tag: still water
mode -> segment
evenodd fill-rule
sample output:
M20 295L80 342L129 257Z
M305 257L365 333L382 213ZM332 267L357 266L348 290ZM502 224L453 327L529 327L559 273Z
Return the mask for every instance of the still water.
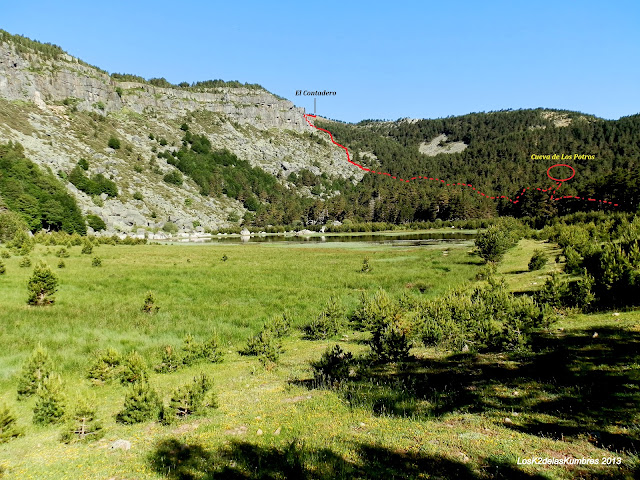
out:
M185 239L180 240L179 243L186 242L231 244L252 243L270 243L283 242L303 244L316 243L348 243L355 242L364 243L385 244L393 246L407 246L434 245L446 243L460 243L472 240L476 237L475 232L468 232L459 231L455 232L392 232L340 234L317 234L298 236L292 234L280 235L262 235L256 234L249 236L229 235L213 236L209 238Z

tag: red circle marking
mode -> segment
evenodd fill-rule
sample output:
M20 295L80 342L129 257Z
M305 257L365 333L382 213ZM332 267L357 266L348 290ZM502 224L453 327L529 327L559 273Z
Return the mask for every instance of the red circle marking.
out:
M552 166L547 169L547 174L550 179L554 181L561 182L567 181L571 179L575 176L575 170L572 166L565 164L557 164ZM570 169L571 169L572 173L570 177L562 179L559 179L555 178L550 175L550 170L556 167L566 167Z

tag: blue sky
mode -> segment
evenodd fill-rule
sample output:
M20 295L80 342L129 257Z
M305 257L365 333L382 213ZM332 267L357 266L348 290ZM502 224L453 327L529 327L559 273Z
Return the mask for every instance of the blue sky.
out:
M282 1L278 2L254 1L164 1L58 2L25 0L0 4L0 29L62 46L66 51L110 72L132 73L147 77L164 77L173 83L220 78L258 84L312 111L314 99L295 97L296 89L337 91L334 98L318 98L318 114L347 122L369 118L396 119L402 117L431 118L497 109L546 107L576 110L611 119L640 112L640 1L589 1L368 1Z

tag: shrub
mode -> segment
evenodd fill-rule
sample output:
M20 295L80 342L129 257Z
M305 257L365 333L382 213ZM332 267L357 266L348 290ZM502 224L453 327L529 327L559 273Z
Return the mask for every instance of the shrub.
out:
M4 275L6 272L6 268L5 264L1 261L0 262L0 275Z
M130 386L125 396L124 405L123 410L116 415L116 421L120 423L129 424L141 423L145 421L157 419L162 409L162 405L159 397L155 390L151 388L147 381L134 383Z
M277 338L281 338L287 335L291 328L291 322L288 317L286 312L279 316L274 316L270 322L264 326L269 329L274 333Z
M201 413L204 408L214 408L218 406L214 396L211 395L207 396L212 387L212 382L205 374L201 374L193 379L191 383L178 387L172 394L168 407L163 408L161 416L163 423L168 424L173 423L175 420L184 418L190 415Z
M211 338L203 343L201 349L201 358L206 361L212 363L221 363L223 360L223 355L219 347L216 337L212 336Z
M101 422L97 419L95 407L89 404L87 401L81 400L74 408L68 418L61 436L61 441L65 443L70 443L80 441L91 441L100 439L104 434L103 428Z
M223 254L223 256L221 258L222 261L225 262L228 260L228 256L225 254Z
M36 393L37 397L33 412L33 423L41 425L46 425L54 423L59 423L62 419L65 412L65 396L63 390L63 385L61 377L56 374L51 374L45 378Z
M11 257L10 253L5 249L3 249L0 253L0 258L7 259Z
M7 247L11 249L16 255L27 255L33 250L35 242L26 232L22 230L18 230L14 235L11 241L7 243Z
M176 171L175 169L170 172L164 175L163 180L167 183L175 185L180 186L183 184L183 177L181 173L177 170Z
M174 234L178 232L178 228L176 224L172 222L168 221L164 223L163 227L163 231L170 234Z
M384 362L393 362L404 361L408 359L411 345L406 332L401 329L399 325L393 324L380 324L372 332L372 336L369 342L372 352L377 359Z
M335 297L331 297L324 309L315 319L303 327L303 331L306 338L311 339L324 339L336 336L341 330L343 326L344 316L344 310Z
M20 260L19 265L19 267L23 268L27 268L31 266L32 264L31 259L28 257L24 257Z
M253 336L248 339L247 344L244 350L240 351L241 355L257 356L261 363L265 366L270 363L276 363L282 351L282 347L275 333L266 327L264 327L258 334Z
M369 258L368 257L364 257L360 271L360 272L365 273L369 273L372 269L369 262Z
M478 234L475 240L476 253L487 262L499 262L507 251L518 242L514 234L502 225L491 225L488 229Z
M543 268L546 264L548 260L547 256L545 255L543 251L539 250L535 250L528 264L528 269L531 271L539 270Z
M28 305L40 306L49 305L54 303L55 299L52 295L57 291L58 285L58 278L45 263L39 262L34 269L33 273L27 284L27 287L29 295L27 301Z
M133 195L133 197L135 200L142 201L143 199L143 195L139 192L135 192Z
M8 442L13 439L23 435L24 433L23 429L18 427L16 417L10 409L6 405L0 406L0 444Z
M146 381L148 378L148 367L141 355L134 351L133 351L123 360L121 372L119 376L121 383L127 384Z
M160 373L170 373L175 371L179 369L183 364L181 355L177 352L175 348L170 345L166 345L163 349L161 357L161 362L159 365L155 366L155 370Z
M58 263L57 266L59 269L62 269L66 267L66 265L64 261L64 260L61 259Z
M108 147L117 150L121 148L121 144L120 140L116 137L115 136L111 136L108 141Z
M53 363L50 358L47 350L39 344L33 351L28 359L23 366L19 377L17 386L18 400L21 400L36 393L45 378L49 376L52 372L53 367Z
M16 234L19 231L26 233L28 227L24 220L16 213L9 211L0 211L0 243L10 241Z
M595 296L593 292L593 288L595 284L595 279L585 271L583 275L576 281L570 284L569 289L569 296L574 306L584 311L588 310L595 299Z
M60 258L68 258L70 255L68 251L65 247L61 247L56 253L56 256Z
M555 272L554 271L545 282L542 288L535 293L535 298L538 304L543 305L547 305L551 307L559 308L567 306L568 302L567 298L569 294L569 289L568 284L561 279L560 275Z
M89 214L86 218L87 218L87 222L88 226L92 228L95 232L99 231L106 230L106 223L98 216L93 214Z
M95 267L101 267L102 265L102 260L98 257L94 257L92 260L92 266Z
M487 280L493 277L497 271L497 266L494 262L490 262L483 266L478 272L475 276L476 280Z
M182 363L188 366L193 364L201 358L202 349L202 345L200 343L196 342L194 338L191 334L187 334L183 339L182 354Z
M400 318L401 310L400 306L391 300L385 291L380 289L373 296L368 297L362 292L360 306L356 309L351 318L355 327L361 330L370 330L377 325Z
M454 292L442 298L422 304L418 307L418 314L421 319L422 339L426 346L436 346L459 352L472 351L516 351L526 348L534 331L549 325L550 320L529 296L516 297L507 290L505 284L491 281L487 287L476 287L472 292Z
M331 386L335 386L350 377L353 371L353 356L350 352L346 352L337 344L332 347L327 348L319 360L315 362L311 362L311 366L314 372L314 378L318 381L323 382Z
M85 254L88 255L92 254L93 250L93 245L90 240L86 240L83 242L83 246L81 250L81 254Z
M108 349L97 352L93 361L90 366L86 377L97 382L106 382L116 378L120 377L123 368L121 355L114 348L106 348Z
M141 309L143 313L152 314L157 313L160 307L155 305L156 299L153 293L149 291L146 295L143 305Z
M87 171L89 167L89 164L87 160L83 158L81 158L78 162L78 164L77 165L84 170Z

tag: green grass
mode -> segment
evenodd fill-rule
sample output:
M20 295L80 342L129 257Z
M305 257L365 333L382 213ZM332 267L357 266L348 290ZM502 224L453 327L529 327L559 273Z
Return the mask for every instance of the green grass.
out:
M8 272L0 278L0 400L12 406L27 434L0 447L0 471L5 468L5 478L63 479L296 478L348 479L353 478L631 478L638 464L633 450L638 444L640 317L637 312L568 315L548 333L536 339L532 354L518 357L499 355L451 355L430 349L414 348L414 360L403 365L369 368L369 375L335 391L315 387L308 362L319 358L324 349L336 341L306 341L296 332L284 339L284 352L276 369L264 369L254 357L242 357L236 352L264 321L287 310L297 325L317 315L332 294L350 310L356 306L360 293L383 288L395 297L404 294L433 297L473 279L480 266L465 246L445 248L322 245L237 245L100 246L89 257L74 246L63 270L54 269L58 259L40 246L31 258L43 257L62 278L55 306L38 309L26 306L26 282L31 270L18 268L19 257L4 260ZM121 409L125 388L116 383L93 387L83 378L92 352L111 345L123 352L136 349L152 364L157 361L157 348L166 343L178 344L187 332L201 339L213 331L218 335L226 355L223 364L193 366L171 374L151 374L151 383L167 402L172 389L204 370L213 376L220 407L211 414L166 427L154 422L130 426L116 424L113 417ZM48 347L65 379L71 403L76 396L90 395L107 430L104 441L66 446L58 441L60 427L35 427L30 424L34 399L16 402L15 375L37 341ZM566 456L595 458L620 456L624 464L615 467L519 466L516 458ZM501 267L512 289L520 289L533 280L520 278L536 242L523 242L508 254ZM367 352L363 333L349 332L337 342L355 354ZM153 291L161 310L154 316L139 312L147 290ZM110 450L109 444L119 438L133 442L131 451ZM419 281L432 286L423 295L410 286ZM365 255L369 257L372 272L358 273ZM91 267L91 258L96 255L103 259L103 267Z

